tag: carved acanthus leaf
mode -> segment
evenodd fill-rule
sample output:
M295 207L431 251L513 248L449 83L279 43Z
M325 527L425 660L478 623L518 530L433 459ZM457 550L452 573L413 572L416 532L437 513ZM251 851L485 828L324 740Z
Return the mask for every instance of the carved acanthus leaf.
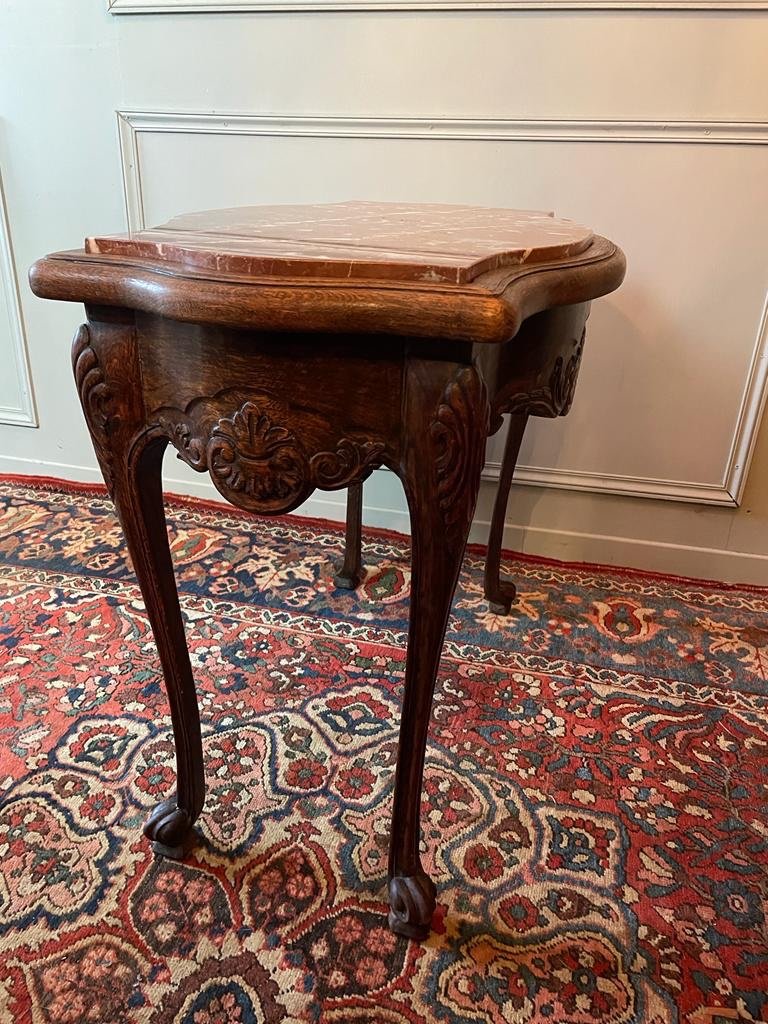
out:
M351 480L358 479L365 475L364 471L380 463L385 447L383 443L375 441L357 441L347 438L342 438L334 451L316 453L310 460L310 474L315 486L324 489L337 489L348 485Z
M107 383L96 352L92 346L89 328L85 324L80 326L74 338L72 349L72 366L80 400L93 443L108 489L112 491L113 475L108 440L109 436L117 427L119 418L114 411L114 397Z
M483 445L478 443L478 436L484 441L488 434L489 422L489 410L484 382L473 367L463 367L446 387L440 404L430 427L430 434L435 452L435 469L439 508L447 534L452 537L468 525L476 497L477 483L482 466Z
M569 412L573 402L578 375L586 337L586 326L582 333L574 354L570 358L562 378L562 393L558 396L560 407L560 415L565 415Z
M581 337L568 361L561 356L557 357L547 385L525 392L518 393L507 403L503 406L501 411L505 412L545 417L555 417L568 414L572 404L584 345L586 331L583 331Z
M179 458L186 462L194 469L201 471L207 470L207 458L205 445L201 438L195 437L193 425L181 410L170 410L177 413L179 418L175 418L172 414L163 413L158 418L158 426L177 450Z

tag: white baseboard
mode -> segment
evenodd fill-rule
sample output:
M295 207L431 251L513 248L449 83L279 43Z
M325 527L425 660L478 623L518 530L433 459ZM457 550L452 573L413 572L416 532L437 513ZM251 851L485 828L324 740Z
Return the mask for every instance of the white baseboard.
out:
M768 555L750 553L617 536L593 534L517 525L507 523L504 532L504 548L567 561L588 562L725 582L764 586L768 585Z
M507 522L504 533L504 548L569 561L581 561L730 582L768 586L768 555L749 553L627 537L544 528ZM392 475L387 473L375 473L365 487L364 520L365 525L410 533L410 523L404 496L391 487ZM89 483L102 482L100 472L94 467L0 456L0 473L59 477L67 480ZM316 493L297 510L297 514L342 521L345 513L345 491ZM170 465L165 476L165 486L168 491L209 500L222 500L207 477L177 477L177 466ZM490 522L476 518L470 534L471 542L486 543Z

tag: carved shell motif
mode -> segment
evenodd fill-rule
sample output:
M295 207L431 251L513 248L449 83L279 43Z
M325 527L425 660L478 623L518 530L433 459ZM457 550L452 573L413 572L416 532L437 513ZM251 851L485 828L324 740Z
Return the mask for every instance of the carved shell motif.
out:
M340 488L366 475L381 462L384 446L381 442L342 438L334 450L317 452L310 457L296 434L287 426L274 422L274 404L266 398L246 400L231 416L220 417L210 429L189 407L187 411L165 408L158 413L158 424L178 451L181 458L198 471L209 470L213 481L220 493L234 504L251 511L273 514L289 511L301 503L317 487L328 489ZM209 405L212 400L203 400L202 406Z
M484 443L489 427L489 410L485 385L475 369L471 367L465 367L457 373L453 380L446 386L441 403L430 426L430 434L435 452L435 467L438 501L447 535L452 539L467 527L472 515L477 492L477 481L482 468Z
M208 466L217 488L224 493L241 496L259 508L273 510L289 504L302 494L307 482L307 459L295 436L286 427L274 425L267 414L252 402L246 402L231 419L222 418L214 428L207 448Z

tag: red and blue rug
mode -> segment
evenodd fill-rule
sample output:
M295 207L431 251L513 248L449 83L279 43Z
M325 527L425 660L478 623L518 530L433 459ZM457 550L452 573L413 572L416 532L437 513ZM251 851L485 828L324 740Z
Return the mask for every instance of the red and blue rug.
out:
M0 494L0 1021L21 1024L256 1024L260 1022L502 1024L714 1024L768 1020L768 591L512 557L508 564L521 592L509 619L490 614L482 595L482 553L468 552L451 617L435 700L423 804L425 862L439 886L433 936L418 946L386 930L386 851L408 612L409 550L406 538L368 534L364 548L366 579L356 593L335 590L332 577L343 547L340 529L293 518L258 520L182 500L169 502L169 526L202 710L208 790L200 844L184 865L154 858L139 828L150 807L173 789L170 725L153 642L111 504L103 497L44 483L4 481Z

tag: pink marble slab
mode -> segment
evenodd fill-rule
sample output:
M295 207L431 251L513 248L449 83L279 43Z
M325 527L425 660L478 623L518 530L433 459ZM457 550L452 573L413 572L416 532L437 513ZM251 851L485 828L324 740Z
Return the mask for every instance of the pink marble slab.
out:
M292 277L413 281L466 284L485 272L509 266L554 261L584 252L593 242L591 229L545 212L453 205L353 202L335 204L255 206L187 214L158 227L127 234L86 238L85 247L87 253L148 258L212 271L257 277L288 276Z

